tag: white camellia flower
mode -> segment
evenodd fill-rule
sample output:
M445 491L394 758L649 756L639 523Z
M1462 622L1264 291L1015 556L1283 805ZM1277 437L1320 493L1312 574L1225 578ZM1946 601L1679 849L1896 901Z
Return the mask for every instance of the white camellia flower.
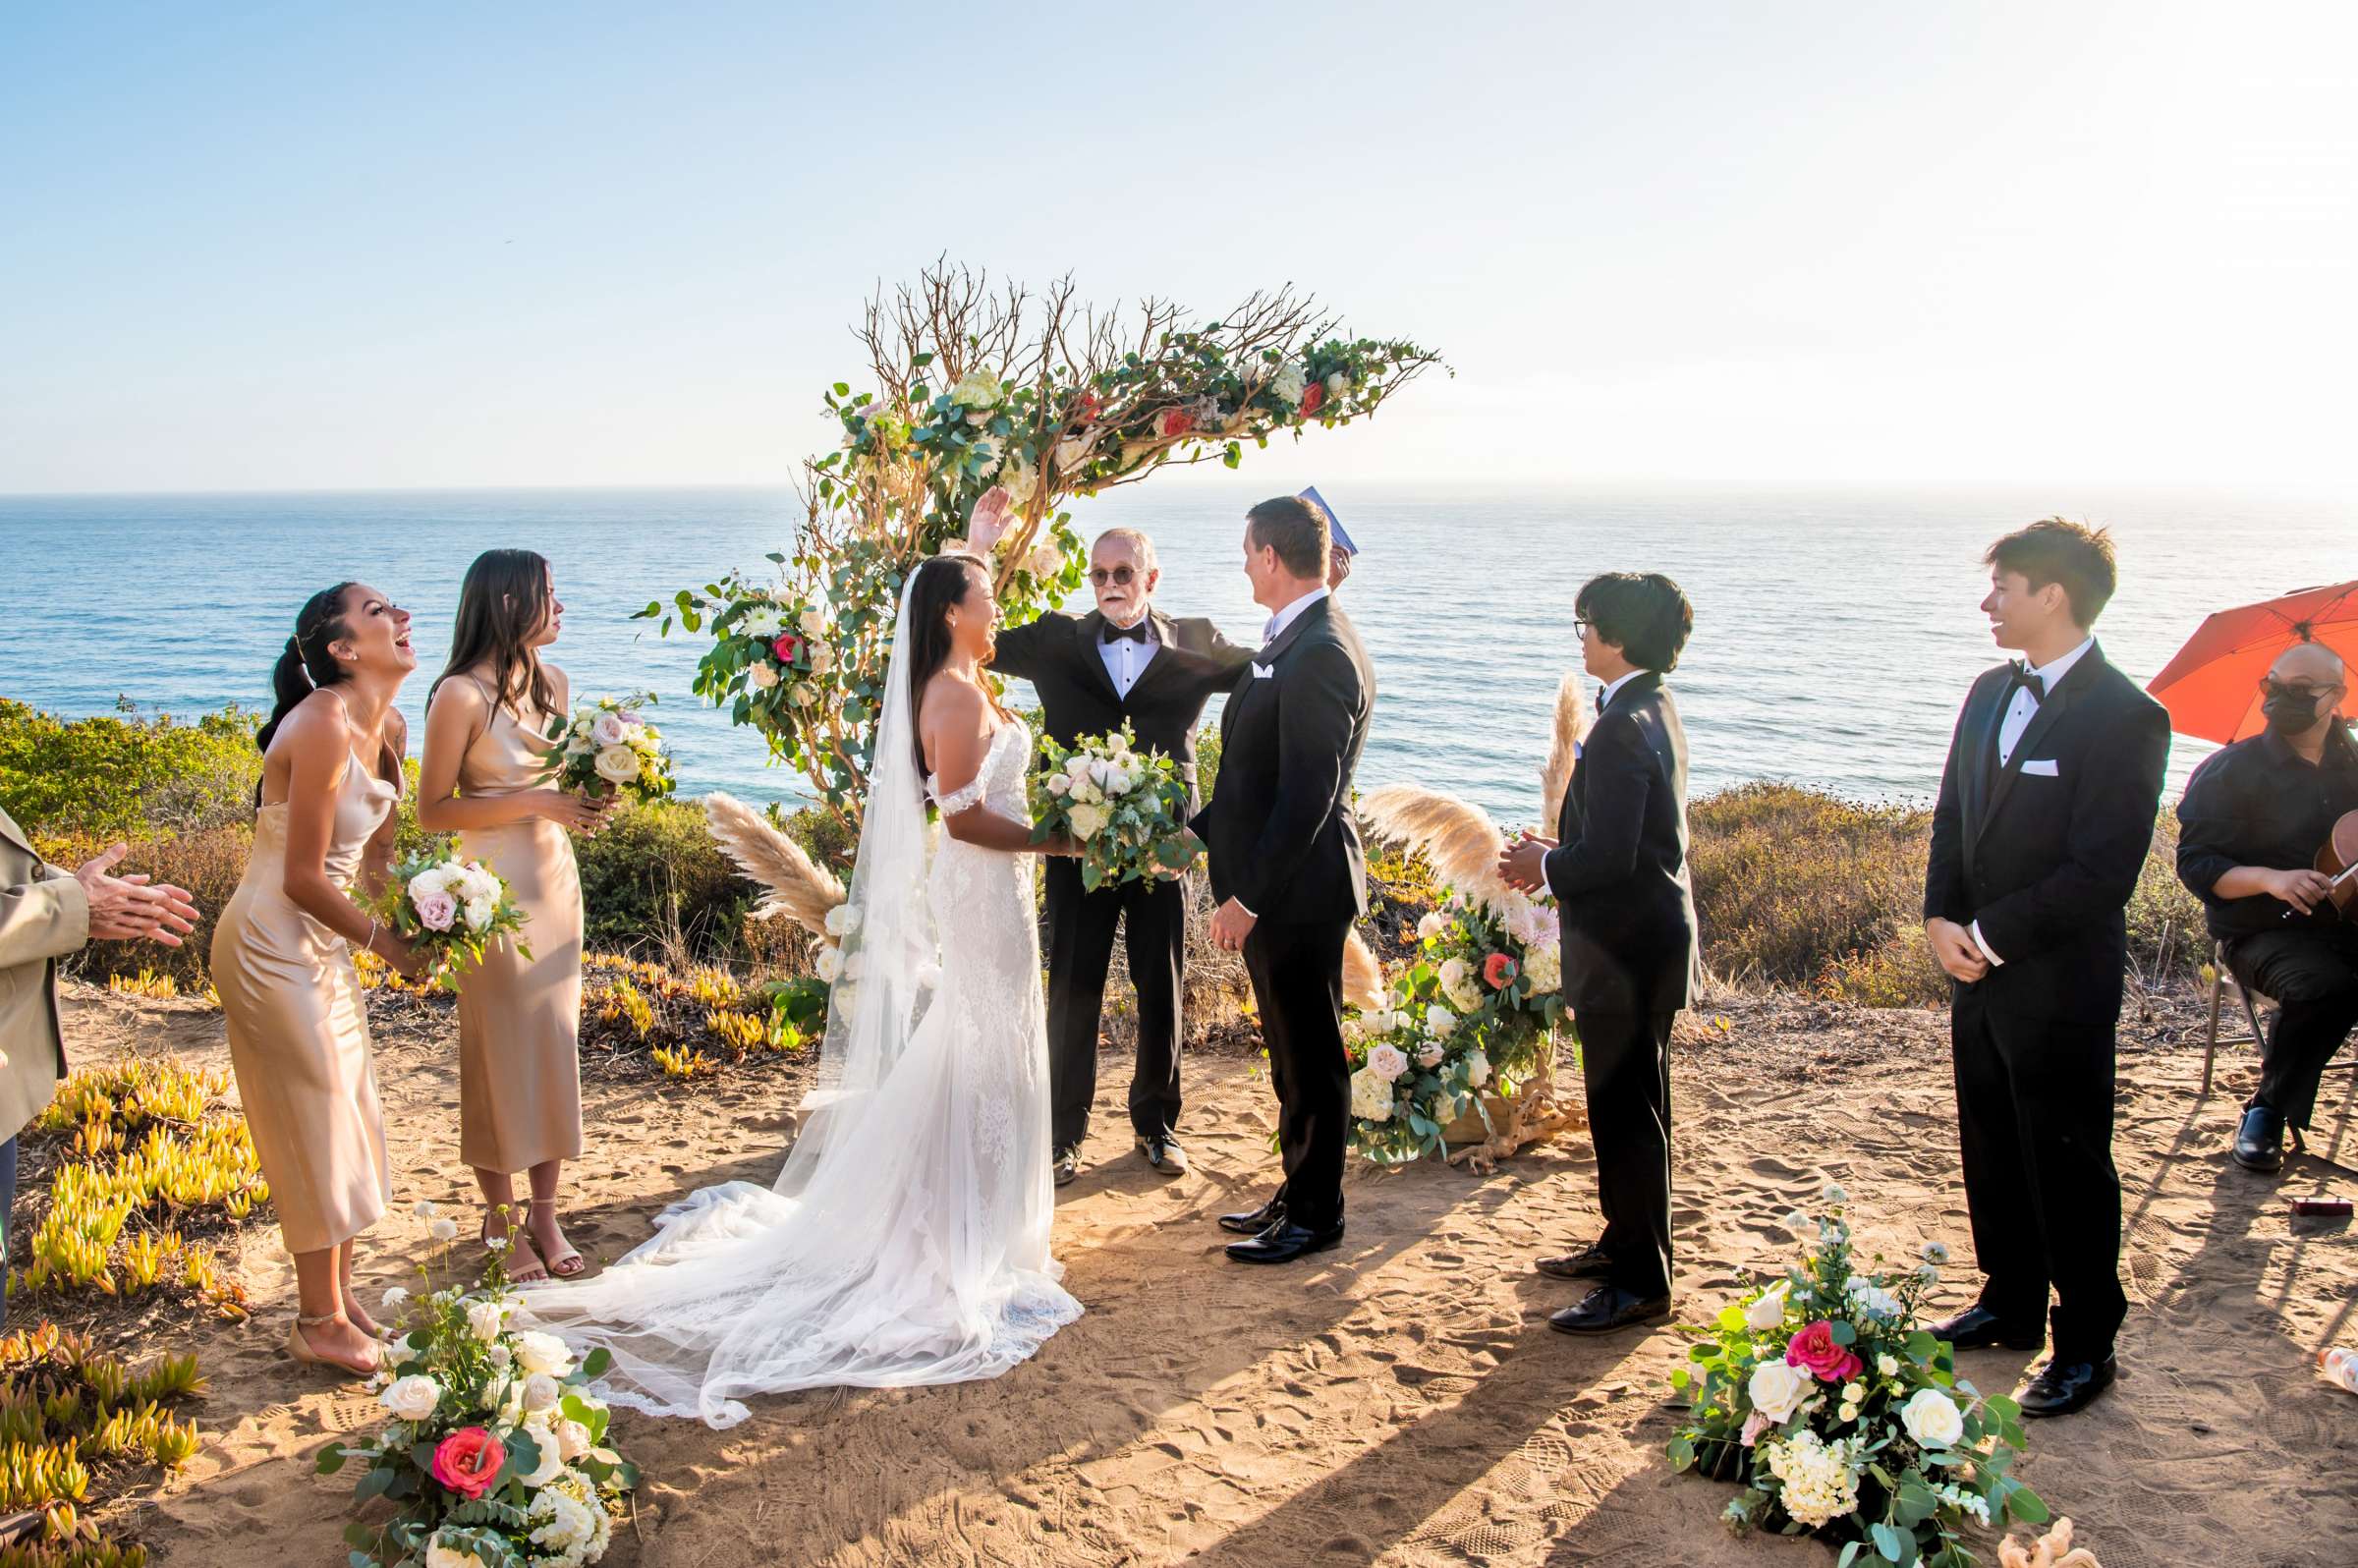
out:
M832 983L841 974L841 959L840 950L831 944L820 948L814 961L814 975L823 982Z
M476 1340L487 1344L497 1337L502 1326L502 1315L496 1303L488 1301L475 1301L468 1304L466 1313L469 1330Z
M419 1373L396 1378L380 1395L380 1402L395 1419L414 1423L431 1418L440 1401L443 1390L433 1378Z
M1367 1069L1387 1084L1395 1082L1408 1070L1408 1058L1398 1047L1389 1043L1380 1043L1370 1051L1366 1065Z
M1458 1019L1445 1008L1436 1003L1426 1008L1425 1026L1435 1038L1444 1039L1454 1033L1458 1024Z
M768 690L777 686L780 676L776 666L766 659L757 659L748 667L748 683L757 690Z
M562 1390L556 1379L544 1372L534 1372L528 1375L523 1388L523 1407L530 1414L548 1410L558 1404Z
M571 1371L574 1365L571 1351L562 1339L552 1334L535 1330L525 1330L516 1335L516 1355L527 1373L539 1372L560 1378Z
M1783 1321L1789 1297L1790 1287L1788 1282L1779 1280L1744 1310L1746 1325L1756 1333L1764 1333L1775 1328Z
M1436 1042L1429 1042L1419 1047L1415 1058L1418 1065L1428 1069L1437 1066L1444 1058L1446 1054L1445 1047Z
M1094 839L1103 827L1107 819L1107 812L1102 806L1089 804L1074 805L1070 810L1069 816L1074 831L1083 841Z
M1755 1409L1770 1422L1779 1425L1790 1419L1810 1389L1810 1379L1780 1358L1762 1362L1755 1367L1747 1384L1747 1393Z
M1354 1116L1366 1120L1384 1121L1390 1119L1393 1111L1393 1093L1391 1086L1370 1068L1364 1067L1351 1075L1351 1111Z
M1964 1435L1963 1418L1956 1405L1946 1394L1936 1388L1921 1388L1904 1404L1900 1412L1902 1425L1914 1441L1926 1448L1948 1448L1960 1441Z
M1429 940L1440 936L1446 928L1446 924L1437 912L1429 912L1421 918L1416 928L1420 939Z

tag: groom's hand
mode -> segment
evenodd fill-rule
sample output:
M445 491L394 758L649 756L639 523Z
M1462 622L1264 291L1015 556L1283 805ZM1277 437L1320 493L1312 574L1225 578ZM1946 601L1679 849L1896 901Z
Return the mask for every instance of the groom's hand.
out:
M1516 842L1505 847L1500 853L1496 867L1501 879L1520 891L1531 892L1541 888L1545 880L1544 858L1556 846L1555 841L1526 831Z
M1216 908L1211 921L1211 934L1216 948L1226 951L1239 951L1257 924L1257 917L1248 911L1232 896Z
M1989 965L1966 927L1956 923L1936 917L1927 921L1925 926L1927 937L1941 968L1953 979L1964 983L1974 983L1987 976Z

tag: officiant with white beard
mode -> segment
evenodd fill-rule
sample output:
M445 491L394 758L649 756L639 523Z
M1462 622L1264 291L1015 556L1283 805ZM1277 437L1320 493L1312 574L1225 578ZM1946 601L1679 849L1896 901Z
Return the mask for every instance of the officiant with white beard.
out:
M991 667L998 673L1030 680L1039 696L1046 734L1062 745L1131 726L1137 747L1168 754L1188 790L1191 814L1198 804L1195 746L1198 723L1211 695L1228 691L1251 664L1251 651L1228 643L1208 619L1169 617L1152 604L1160 579L1151 539L1141 531L1117 527L1098 536L1091 552L1090 577L1096 607L1086 615L1051 611L1025 625L997 632ZM1137 1053L1127 1103L1138 1148L1151 1168L1168 1177L1189 1169L1176 1132L1182 1106L1180 1052L1187 893L1185 877L1143 880L1086 890L1079 859L1058 856L1045 864L1049 938L1047 1017L1054 1179L1059 1186L1075 1178L1096 1085L1096 1056L1103 993L1119 922L1126 929L1129 970L1138 1002ZM1004 492L993 490L977 508L970 541L985 553L1005 528Z

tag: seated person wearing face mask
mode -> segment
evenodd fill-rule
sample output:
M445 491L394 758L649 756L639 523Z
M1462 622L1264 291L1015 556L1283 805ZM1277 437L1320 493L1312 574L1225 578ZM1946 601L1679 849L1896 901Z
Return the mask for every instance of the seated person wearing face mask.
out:
M2244 1114L2232 1152L2239 1165L2267 1173L2280 1168L2283 1128L2307 1128L2325 1066L2358 1022L2358 923L2337 916L2327 896L2328 879L2310 868L2338 816L2358 808L2358 748L2336 711L2347 691L2343 661L2325 646L2304 642L2279 655L2261 684L2266 731L2223 748L2194 771L2179 806L2178 876L2206 904L2208 923L2236 980L2281 1004L2264 1044L2261 1084Z

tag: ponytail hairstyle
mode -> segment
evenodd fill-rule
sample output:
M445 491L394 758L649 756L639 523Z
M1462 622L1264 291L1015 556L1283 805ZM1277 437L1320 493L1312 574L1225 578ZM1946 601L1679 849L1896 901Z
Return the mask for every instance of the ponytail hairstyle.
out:
M495 701L519 717L528 697L533 712L544 719L553 710L553 686L529 639L546 622L553 605L548 562L532 550L505 548L484 551L474 560L464 577L448 663L428 691L428 706L443 681L487 662L491 665Z
M922 714L923 698L930 679L947 664L954 644L946 612L969 596L983 567L977 558L961 554L947 554L929 558L919 565L910 593L908 636L911 644L908 650L911 713L911 739L921 781L926 774L922 728L916 721ZM1003 714L994 698L992 706Z
M257 748L266 753L285 716L317 689L337 685L347 679L347 673L328 650L331 643L352 635L344 613L344 598L355 583L347 581L310 595L299 613L294 634L289 638L272 673L275 706L255 737ZM256 798L258 804L260 787L257 781Z

